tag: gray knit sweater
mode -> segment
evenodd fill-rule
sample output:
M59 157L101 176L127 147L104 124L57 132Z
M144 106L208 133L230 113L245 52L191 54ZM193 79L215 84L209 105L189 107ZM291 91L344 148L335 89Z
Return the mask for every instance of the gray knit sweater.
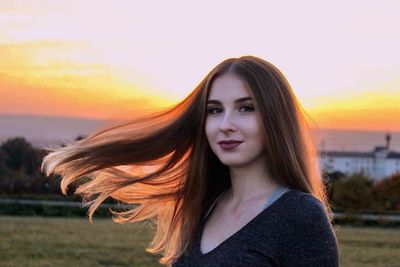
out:
M326 216L321 202L310 194L293 189L282 195L238 231L219 245L214 249L203 255L200 251L200 239L207 217L202 220L194 243L189 251L174 262L172 267L189 266L303 266L339 266L339 258L338 243L333 229Z

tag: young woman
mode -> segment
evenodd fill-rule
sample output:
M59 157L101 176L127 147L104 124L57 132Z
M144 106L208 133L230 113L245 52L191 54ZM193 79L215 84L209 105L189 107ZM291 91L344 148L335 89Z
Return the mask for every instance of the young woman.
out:
M121 212L112 211L116 222L134 222L149 219L155 223L157 230L147 252L164 254L159 263L175 266L339 266L338 244L331 222L332 218L318 163L318 155L310 135L304 112L284 75L271 63L253 56L244 56L239 58L230 58L217 65L200 83L189 96L172 108L102 129L84 139L57 149L52 149L43 162L42 168L48 176L53 173L62 175L61 187L64 194L71 183L77 183L77 191L90 206L89 213L90 221L96 208L108 197L127 203L138 204L132 210Z

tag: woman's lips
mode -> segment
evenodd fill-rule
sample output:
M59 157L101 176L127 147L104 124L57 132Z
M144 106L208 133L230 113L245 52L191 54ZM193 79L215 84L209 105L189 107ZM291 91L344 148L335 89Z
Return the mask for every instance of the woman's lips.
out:
M224 150L232 150L241 144L243 142L231 142L229 143L219 143L220 147Z

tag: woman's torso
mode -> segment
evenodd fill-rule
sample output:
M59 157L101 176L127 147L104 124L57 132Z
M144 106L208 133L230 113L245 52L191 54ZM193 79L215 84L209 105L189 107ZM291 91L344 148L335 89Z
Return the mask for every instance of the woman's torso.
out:
M223 205L224 201L223 197L225 196L226 191L219 195L217 199L212 204L205 216L203 222L200 240L200 251L202 254L206 254L213 250L234 234L239 231L272 203L285 193L291 189L281 186L275 189L269 197L262 197L261 201L253 201L247 205L247 207L242 208L243 212L238 215L234 215L230 212L225 211L227 205Z
M195 240L190 249L171 266L177 267L182 266L307 266L318 266L335 267L339 266L339 258L338 243L331 224L320 201L310 194L292 188L271 203L243 227L216 247L206 253L202 253L200 247L203 229L208 217L204 216L197 231Z
M275 266L274 259L266 254L262 255L252 248L258 242L262 242L260 238L261 236L257 234L259 222L263 220L266 212L269 208L274 206L274 203L291 190L285 187L279 187L265 203L263 209L246 223L238 229L222 240L208 244L204 241L204 229L216 205L222 194L218 196L208 209L205 215L202 219L192 248L186 256L182 256L173 266L232 266L258 266L262 262L264 266Z

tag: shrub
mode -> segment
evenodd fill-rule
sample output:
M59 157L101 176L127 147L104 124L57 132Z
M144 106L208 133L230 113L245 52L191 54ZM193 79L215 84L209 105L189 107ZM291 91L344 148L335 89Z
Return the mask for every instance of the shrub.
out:
M332 188L333 192L331 201L334 207L340 209L348 211L360 211L365 210L369 208L372 201L372 194L373 184L372 180L368 177L361 173L356 173L350 176L345 177L336 181L332 184Z

